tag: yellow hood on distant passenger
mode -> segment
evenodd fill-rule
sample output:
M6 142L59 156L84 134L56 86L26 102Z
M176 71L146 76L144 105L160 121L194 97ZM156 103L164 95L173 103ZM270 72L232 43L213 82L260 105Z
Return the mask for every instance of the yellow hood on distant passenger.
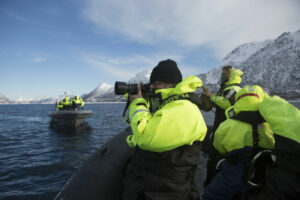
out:
M232 68L229 80L225 83L225 85L238 84L242 83L241 82L241 78L243 74L243 72L242 71L238 69Z

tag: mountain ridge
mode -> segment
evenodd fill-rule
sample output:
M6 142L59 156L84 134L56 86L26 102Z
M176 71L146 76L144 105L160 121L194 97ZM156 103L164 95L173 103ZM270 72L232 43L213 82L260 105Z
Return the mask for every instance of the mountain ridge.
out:
M300 30L293 33L287 32L282 34L274 40L268 40L261 42L243 44L234 49L234 50L225 56L217 67L206 73L197 75L212 91L217 91L221 68L225 65L230 65L243 71L244 74L242 78L242 85L259 85L267 90L272 95L276 94L287 99L300 99ZM243 60L238 60L234 59L237 53L245 50L245 46L256 46L256 50Z

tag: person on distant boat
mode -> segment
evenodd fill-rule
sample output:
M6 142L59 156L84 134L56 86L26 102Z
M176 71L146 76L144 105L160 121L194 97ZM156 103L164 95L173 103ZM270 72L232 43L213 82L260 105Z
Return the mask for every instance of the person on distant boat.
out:
M250 199L263 200L290 200L299 199L300 193L300 122L300 110L283 99L277 96L273 96L266 99L260 104L259 109L261 116L270 124L275 136L275 153L277 157L275 163L275 167L271 169L266 179L265 184L256 197Z
M142 96L140 84L138 87L138 95L129 95L130 104L129 107L129 118L133 134L127 137L127 142L130 147L136 147L135 152L130 161L127 167L124 182L123 200L128 200L147 199L158 200L162 199L167 200L184 200L186 199L195 200L200 198L199 193L196 188L193 181L196 168L200 158L200 144L206 134L207 128L201 113L196 104L187 99L189 93L193 92L198 88L202 86L202 82L198 77L190 76L182 80L182 75L175 61L168 59L160 62L152 71L150 78L150 88L153 93L151 98L158 97L161 101L160 107L152 114L149 108L149 102Z
M59 102L58 107L57 105L58 110L69 110L71 105L70 100L69 102L69 97L66 96L63 100Z
M259 113L259 106L268 96L261 87L255 85L253 86L247 86L241 89L236 95L236 101L234 105L226 110L226 120L220 124L214 135L213 146L224 158L218 163L217 167L219 170L217 174L205 188L203 199L206 200L228 200L235 199L243 193L245 189L247 170L251 160L256 153L261 149L274 149L274 136L270 125L263 120Z
M80 96L79 100L80 98L81 106L80 106L82 109L85 104L82 98Z
M78 96L76 96L72 99L71 103L72 101L72 109L77 110L81 109L84 105L84 103L81 97L80 99Z
M240 70L236 69L231 66L227 65L222 68L221 77L221 83L219 91L215 94L212 94L207 88L203 87L204 92L210 99L215 105L216 109L215 113L215 117L213 125L212 130L206 137L203 146L202 150L208 153L207 169L207 173L206 178L204 185L208 184L216 174L215 168L217 160L219 160L220 156L214 149L212 146L213 136L214 138L214 133L217 129L220 123L226 120L225 110L231 106L235 104L235 96L237 92L241 89L241 78L244 73Z

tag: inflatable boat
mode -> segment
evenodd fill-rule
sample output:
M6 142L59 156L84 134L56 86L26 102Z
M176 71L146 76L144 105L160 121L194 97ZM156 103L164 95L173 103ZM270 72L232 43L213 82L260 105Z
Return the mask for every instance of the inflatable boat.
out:
M85 119L91 116L92 115L92 111L90 110L63 110L59 111L53 111L49 112L49 116L51 117L50 127L55 127L69 129L75 129L82 125L84 123Z
M67 182L55 198L55 200L81 200L85 199L92 200L118 200L122 198L123 184L123 178L125 174L125 169L130 157L134 153L134 149L130 148L129 147L126 142L126 137L130 134L132 134L130 126L101 146L101 148L95 152ZM203 189L202 184L204 180L204 175L207 171L202 167L207 165L206 164L205 152L200 159L201 166L198 166L199 170L197 168L194 181L201 194Z
M123 176L125 172L125 167L130 157L134 150L129 148L126 142L126 137L131 133L131 129L127 128L114 137L106 143L102 145L100 149L93 154L83 165L68 181L59 193L55 198L55 200L81 200L85 199L90 200L97 200L101 199L106 200L114 200L121 199L122 193L122 182Z

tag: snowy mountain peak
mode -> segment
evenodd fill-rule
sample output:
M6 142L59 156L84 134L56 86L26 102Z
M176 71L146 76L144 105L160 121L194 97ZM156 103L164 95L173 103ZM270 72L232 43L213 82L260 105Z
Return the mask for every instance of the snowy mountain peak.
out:
M114 92L114 87L106 83L101 83L99 86L87 95L83 97L83 100L89 102L96 102L115 101L123 101L124 99L125 98L121 95L115 95ZM141 83L139 82L148 83L150 79L150 77L151 71L147 69L146 69L136 74L136 76L132 78L127 82L130 83Z
M105 93L110 90L111 90L111 89L113 86L105 82L102 83L92 91L92 92L100 94L101 93Z
M299 99L300 97L300 45L300 30L293 33L284 33L274 40L268 40L261 42L248 43L241 45L236 48L225 57L217 67L205 74L198 75L206 86L210 87L212 90L216 91L218 86L216 85L219 81L220 77L221 67L228 64L232 65L232 66L242 70L244 74L242 78L242 85L250 85L257 84L268 90L270 94L276 94L289 99Z
M241 63L246 60L259 50L265 47L272 42L270 41L272 40L268 40L261 42L257 42L247 43L239 46L233 50L233 51L226 55L224 59L222 59L221 64L223 64L218 66L222 67L224 65L237 65Z
M138 83L142 82L145 83L149 83L150 79L150 76L152 71L148 69L146 69L140 72L134 77L129 80L128 83Z
M112 92L114 87L111 85L105 82L102 83L91 92L88 94L82 97L84 101L93 102L97 102L99 98L103 97L102 96Z

